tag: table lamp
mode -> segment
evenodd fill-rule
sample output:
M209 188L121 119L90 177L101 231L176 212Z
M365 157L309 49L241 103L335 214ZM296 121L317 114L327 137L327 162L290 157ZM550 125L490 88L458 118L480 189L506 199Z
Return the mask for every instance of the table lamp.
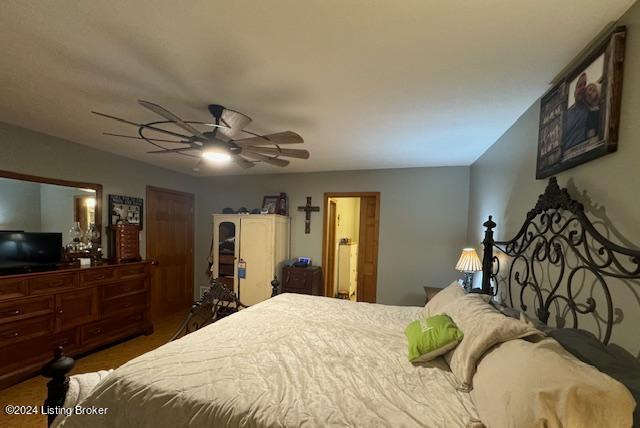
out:
M480 260L474 248L464 248L457 263L455 267L456 270L465 273L464 288L468 291L472 288L473 280L473 273L477 272L482 270L482 265Z

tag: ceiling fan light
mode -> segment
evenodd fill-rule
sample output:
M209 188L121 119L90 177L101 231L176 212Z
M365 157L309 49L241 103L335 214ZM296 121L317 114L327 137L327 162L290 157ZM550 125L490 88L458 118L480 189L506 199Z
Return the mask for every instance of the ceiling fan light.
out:
M203 148L202 153L202 158L208 161L219 163L223 163L231 161L231 156L226 148L220 146L215 144L209 144Z

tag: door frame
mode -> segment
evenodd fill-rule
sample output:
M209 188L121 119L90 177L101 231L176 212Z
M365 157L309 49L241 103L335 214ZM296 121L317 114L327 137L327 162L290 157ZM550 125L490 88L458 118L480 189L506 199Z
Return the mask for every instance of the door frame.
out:
M195 287L195 194L187 192L171 189L148 185L146 185L145 196L147 202L147 206L145 210L145 224L146 228L145 235L145 253L148 258L149 238L149 227L148 216L151 211L148 201L150 201L149 193L152 192L166 193L175 195L184 196L190 199L191 210L190 221L189 245L191 249L191 255L189 267L190 291L191 300L193 301L196 294ZM153 276L150 280L153 281Z
M322 266L327 267L329 257L328 250L329 250L327 241L328 237L328 230L327 226L328 222L328 214L329 200L330 198L351 197L357 197L361 198L366 197L371 197L375 198L376 204L376 216L379 220L380 215L380 192L325 192L323 198L323 224L322 247ZM323 276L324 286L324 295L328 297L333 297L329 288L330 282L326 271ZM377 283L378 260L379 244L376 246L375 271L374 275ZM377 240L379 238L379 221L378 219L375 232ZM360 288L360 284L357 284L358 293L358 299L362 294ZM376 290L374 290L372 295L376 296ZM359 255L362 250L359 247L358 251ZM360 257L358 257L358 266L360 263Z

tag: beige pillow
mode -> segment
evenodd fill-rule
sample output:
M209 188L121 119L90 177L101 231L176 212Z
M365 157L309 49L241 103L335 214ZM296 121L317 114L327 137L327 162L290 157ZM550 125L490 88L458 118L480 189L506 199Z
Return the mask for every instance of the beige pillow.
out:
M482 355L495 345L506 341L533 335L543 335L540 331L518 320L505 316L483 300L482 296L475 294L468 294L452 301L443 308L443 312L450 316L458 327L463 332L464 337L460 344L452 351L446 354L445 358L457 379L461 384L459 389L466 390L471 389L473 376L478 362Z
M442 308L450 302L457 298L465 295L466 293L463 287L456 281L453 281L450 285L443 289L430 299L425 306L425 316L429 317L443 313Z
M523 340L514 340L503 343L490 350L479 362L473 380L474 388L471 395L483 423L489 427L631 427L635 403L629 391L620 383L587 364L582 363L566 351L554 339L546 338L535 343Z

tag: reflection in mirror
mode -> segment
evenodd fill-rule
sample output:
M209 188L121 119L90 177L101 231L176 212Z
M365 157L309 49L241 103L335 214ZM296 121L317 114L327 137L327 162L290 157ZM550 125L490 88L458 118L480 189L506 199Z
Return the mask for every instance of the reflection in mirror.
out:
M218 267L219 281L224 284L230 289L233 290L234 286L235 264L235 250L236 228L234 223L230 222L223 222L219 224L218 263Z
M99 239L99 234L95 227L96 219L96 190L87 188L78 188L59 185L5 178L0 177L0 230L32 232L51 232L62 233L62 244L67 246L75 241L87 244L93 240Z

